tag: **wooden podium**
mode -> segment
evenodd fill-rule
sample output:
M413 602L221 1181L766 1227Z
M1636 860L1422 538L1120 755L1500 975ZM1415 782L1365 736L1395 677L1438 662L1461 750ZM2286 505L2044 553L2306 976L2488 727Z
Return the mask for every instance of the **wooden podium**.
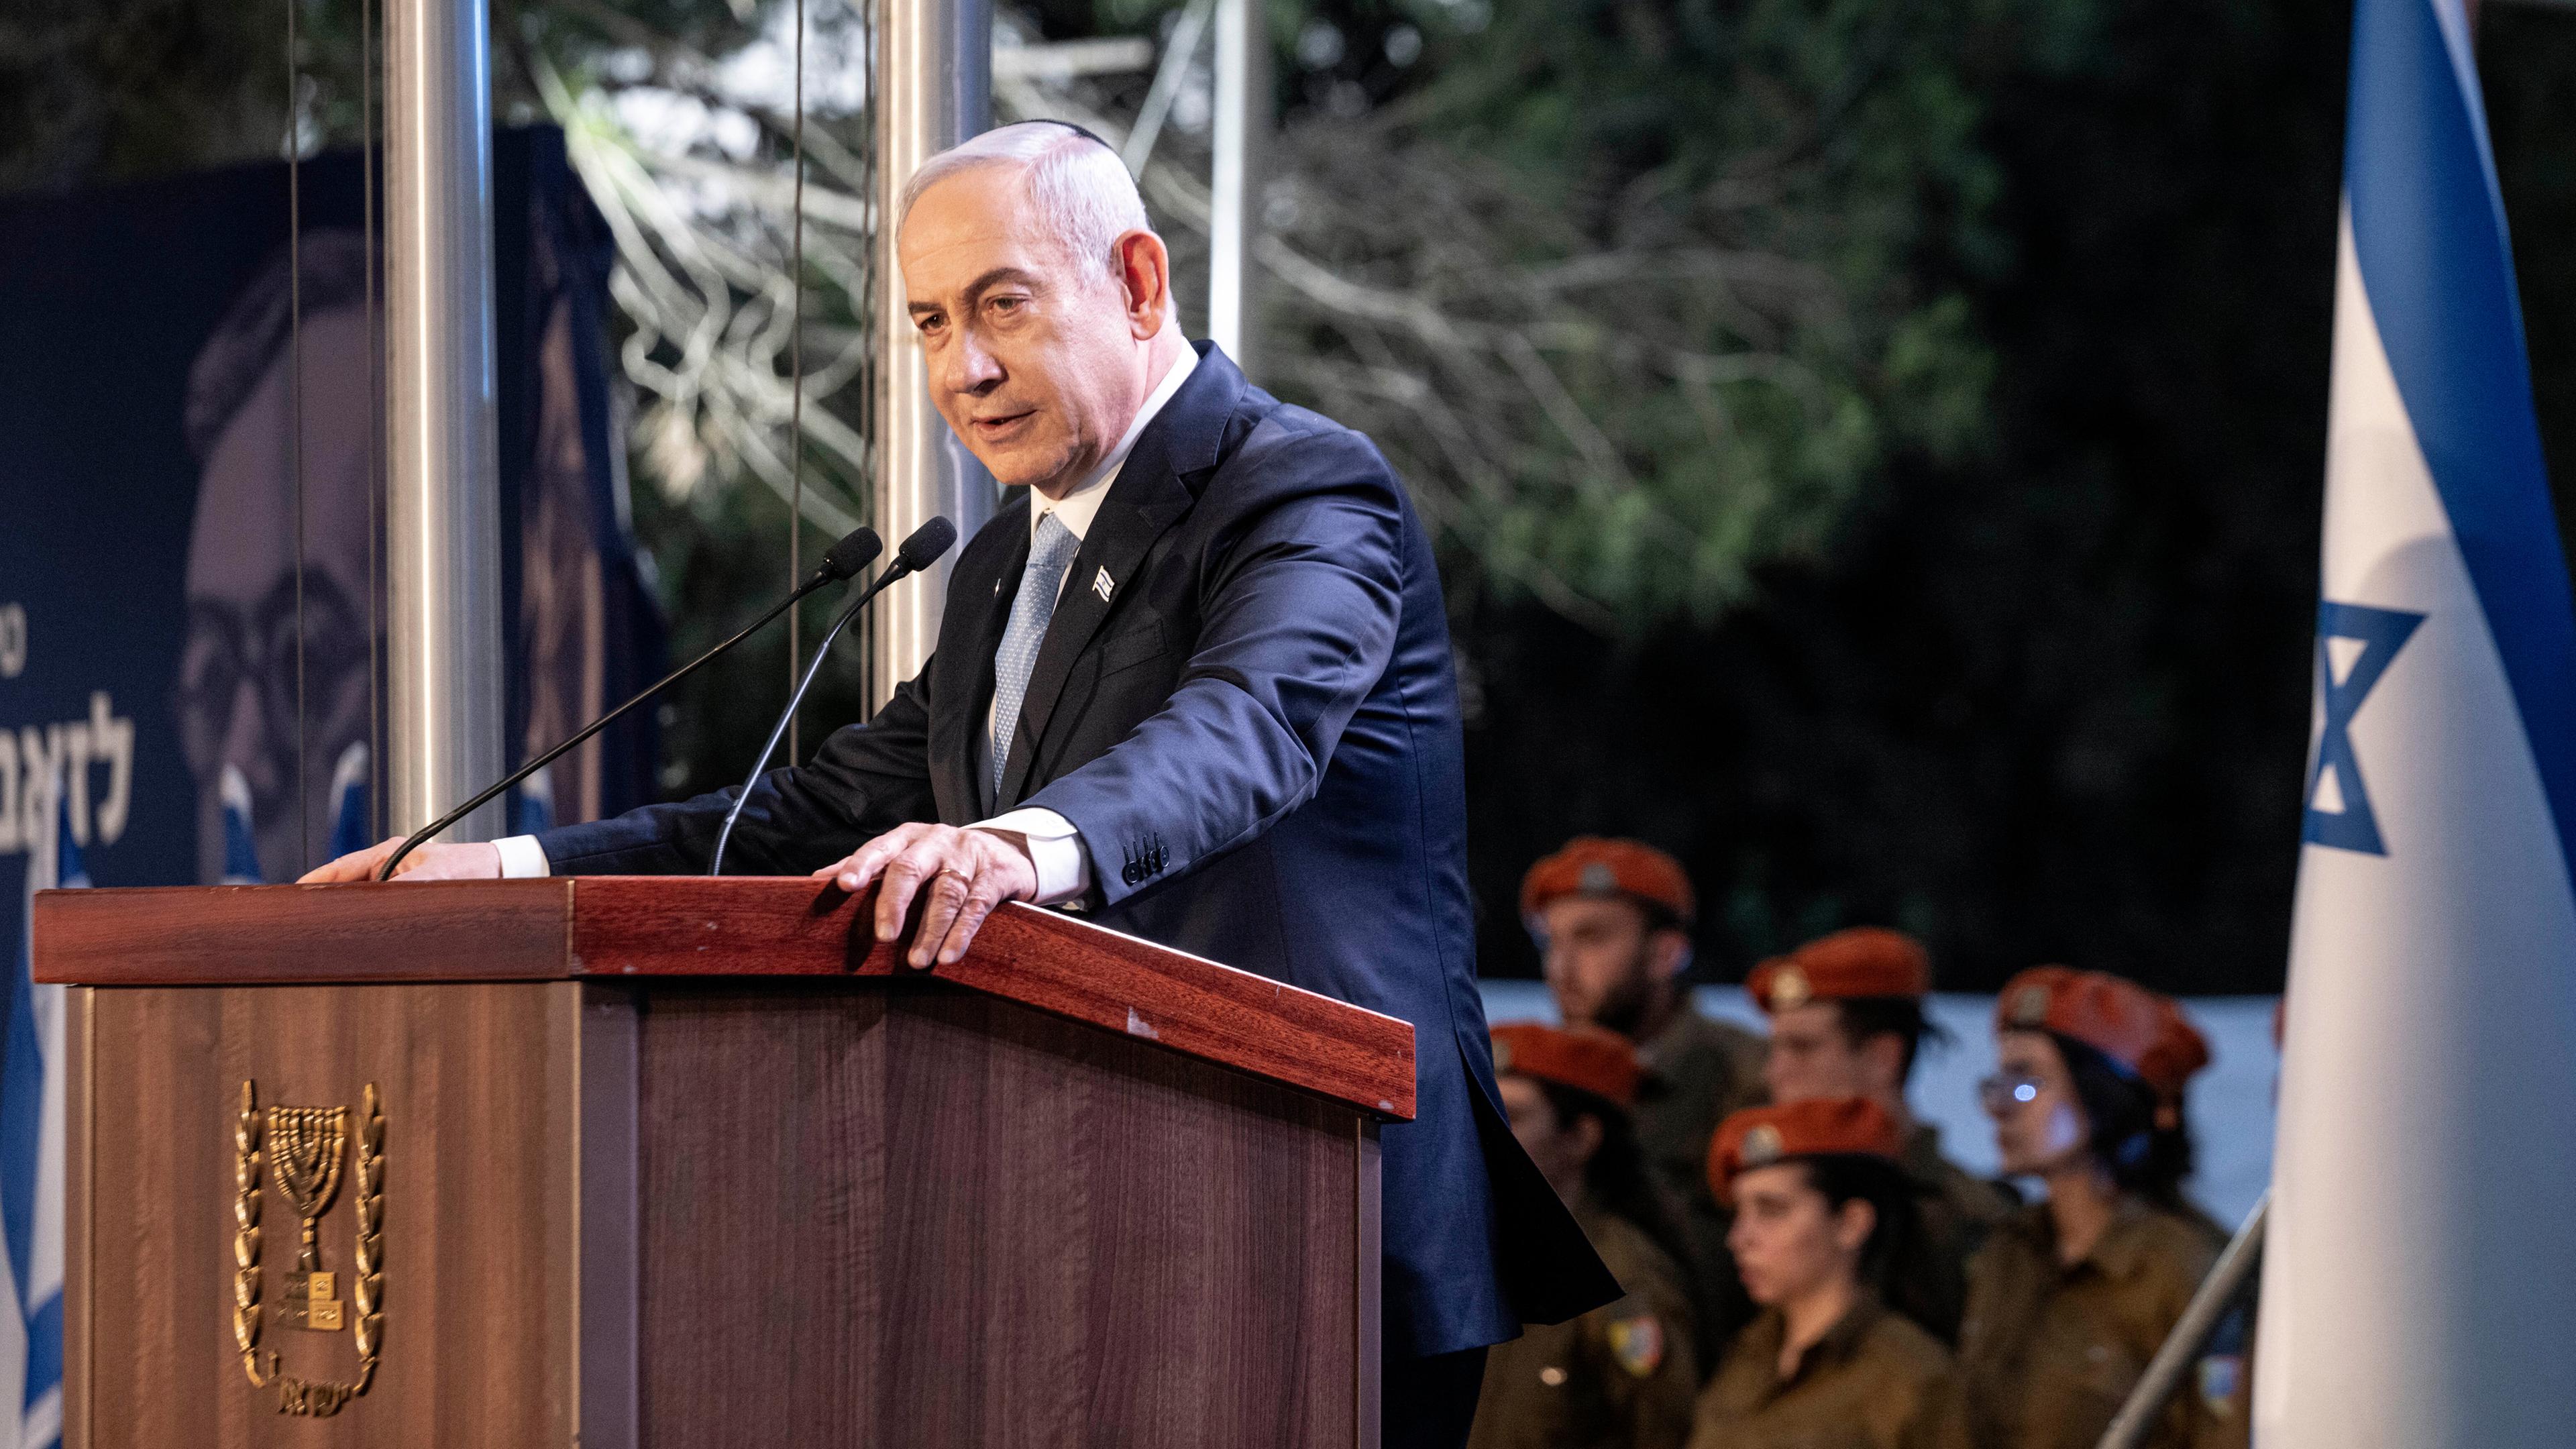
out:
M689 1446L1171 1446L1175 1449L1376 1444L1380 1223L1376 1123L1413 1112L1413 1035L1408 1024L1038 909L1005 906L958 965L916 974L868 935L873 903L800 879L576 878L497 882L48 892L35 902L36 976L68 985L65 1444L85 1446Z

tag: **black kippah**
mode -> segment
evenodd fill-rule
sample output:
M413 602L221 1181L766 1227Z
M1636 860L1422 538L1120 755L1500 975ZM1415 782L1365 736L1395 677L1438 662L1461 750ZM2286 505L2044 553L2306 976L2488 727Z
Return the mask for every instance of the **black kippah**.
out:
M1117 149L1096 133L1081 124L1056 118L1046 118L1046 123L1057 125L1069 130L1099 145L1115 154Z

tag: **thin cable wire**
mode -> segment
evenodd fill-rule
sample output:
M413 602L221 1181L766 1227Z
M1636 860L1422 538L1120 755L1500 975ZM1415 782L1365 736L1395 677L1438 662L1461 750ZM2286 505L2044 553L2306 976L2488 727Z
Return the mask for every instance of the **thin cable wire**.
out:
M299 875L313 864L310 837L305 638L306 507L303 449L303 341L301 333L300 214L300 68L297 57L297 10L300 0L287 0L286 53L288 79L287 142L289 164L290 420L294 518L294 573L296 740L296 782L294 808L299 828L299 856L294 873Z
M803 148L806 10L805 0L796 0L794 41L793 196L791 359L791 508L789 516L789 584L792 589L801 579L802 362L804 207L805 169ZM801 611L791 611L789 625L789 680L791 691L797 687L801 651ZM787 762L792 767L800 759L797 712L791 705L787 741Z
M366 622L368 641L368 841L380 839L383 793L379 783L383 755L379 676L378 604L379 556L379 429L382 423L381 360L377 337L377 268L375 219L374 0L361 0L361 121L363 261L368 387L367 451L365 485L367 504L367 563Z

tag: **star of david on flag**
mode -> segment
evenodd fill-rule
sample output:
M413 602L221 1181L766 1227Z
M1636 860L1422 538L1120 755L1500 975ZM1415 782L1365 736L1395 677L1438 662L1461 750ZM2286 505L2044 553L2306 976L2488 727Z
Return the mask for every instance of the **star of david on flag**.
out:
M2363 702L2425 615L2327 601L2320 603L2317 648L2323 721L2308 782L2303 841L2371 854L2386 854L2350 737L2350 727ZM2337 650L2337 643L2358 646L2354 651ZM2338 667L2337 655L2347 656Z
M2561 1449L2576 1421L2576 1381L2562 1361L2576 1333L2576 893L2567 842L2576 825L2576 618L2539 444L2512 262L2462 0L2356 0L2337 276L2312 724L2293 921L2274 1173L2252 1375L2254 1445L2273 1449Z

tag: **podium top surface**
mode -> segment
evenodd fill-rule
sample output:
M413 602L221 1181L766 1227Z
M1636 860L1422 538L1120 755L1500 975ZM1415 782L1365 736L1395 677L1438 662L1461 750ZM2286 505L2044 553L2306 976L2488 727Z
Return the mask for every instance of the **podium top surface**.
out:
M918 973L872 936L874 890L853 896L803 877L659 877L652 876L415 883L99 889L39 892L34 905L34 967L37 981L105 987L593 980L928 977L1056 1014L1403 1120L1414 1115L1414 1031L1406 1022L1056 913L1012 902L993 913L963 961Z

